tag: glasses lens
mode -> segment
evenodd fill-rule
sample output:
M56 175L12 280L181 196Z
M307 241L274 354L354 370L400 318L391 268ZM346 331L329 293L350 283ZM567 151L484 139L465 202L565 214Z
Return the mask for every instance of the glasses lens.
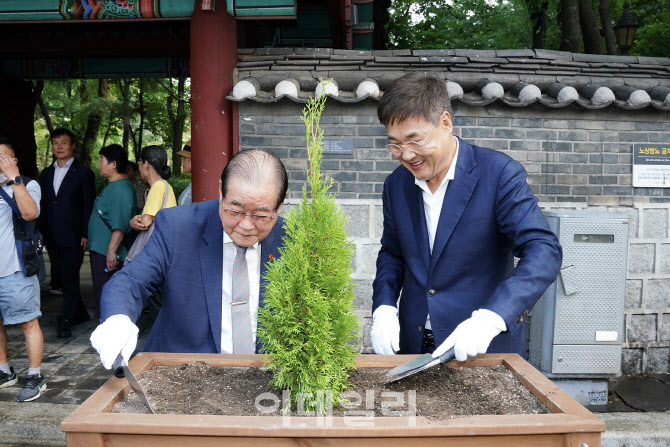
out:
M244 217L244 213L234 210L230 209L226 209L225 211L228 216L234 219L240 219Z
M389 144L385 147L395 156L398 156L402 154L402 148L399 146L395 144Z
M411 141L409 143L408 141L405 145L409 150L415 153L418 153L422 151L422 146L420 143Z
M265 223L269 221L270 217L271 216L263 215L252 214L251 217L253 221L260 223Z

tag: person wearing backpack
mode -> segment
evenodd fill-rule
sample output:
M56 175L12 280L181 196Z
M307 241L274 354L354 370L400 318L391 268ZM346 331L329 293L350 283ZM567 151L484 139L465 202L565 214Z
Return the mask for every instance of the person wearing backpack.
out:
M8 362L6 325L20 324L25 338L25 343L29 364L24 386L18 397L18 402L27 402L37 399L46 388L46 384L40 370L43 354L43 336L38 320L41 316L40 303L40 290L37 272L34 262L41 247L33 247L33 251L28 252L29 245L24 245L21 237L17 237L17 231L22 234L27 233L34 237L34 220L39 216L41 191L37 182L20 175L13 146L6 138L0 138L0 388L12 386L18 382L17 374Z
M100 175L108 179L108 183L95 200L93 209L88 224L90 267L96 300L95 317L100 319L100 300L103 287L116 271L121 268L128 252L129 244L126 236L131 232L129 221L137 212L137 205L134 187L125 172L128 160L126 150L116 143L102 148L99 152L100 156L98 167Z

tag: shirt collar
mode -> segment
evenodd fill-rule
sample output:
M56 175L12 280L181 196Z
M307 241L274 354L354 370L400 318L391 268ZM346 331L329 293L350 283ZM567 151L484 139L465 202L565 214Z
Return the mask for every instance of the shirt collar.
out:
M224 244L234 244L233 240L230 237L225 231L226 230L222 230L223 232L223 240ZM247 248L250 249L257 249L259 242L256 242L256 243L249 247Z
M72 157L62 166L64 167L59 167L58 164L58 160L54 161L54 167L58 169L68 169L72 164L74 160L74 157Z
M455 154L447 173L439 186L442 187L446 182L455 178L455 171L459 150L460 144L459 139L453 136L456 142L456 149ZM415 177L415 184L425 191L430 191L426 180L420 180Z

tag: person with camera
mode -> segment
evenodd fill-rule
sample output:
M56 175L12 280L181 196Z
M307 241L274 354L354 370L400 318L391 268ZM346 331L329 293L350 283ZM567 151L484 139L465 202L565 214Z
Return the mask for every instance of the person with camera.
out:
M34 220L39 216L41 191L37 182L20 175L13 146L6 138L0 138L0 388L12 386L18 382L17 374L8 362L6 325L20 324L25 337L25 343L29 364L25 384L18 397L19 402L36 400L47 387L40 371L43 353L43 335L37 319L41 316L40 303L40 290L36 266L37 249L30 250L23 242L25 233L34 234Z

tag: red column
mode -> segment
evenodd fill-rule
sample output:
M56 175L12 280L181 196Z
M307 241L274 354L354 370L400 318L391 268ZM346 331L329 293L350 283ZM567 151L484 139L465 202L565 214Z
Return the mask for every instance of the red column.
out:
M233 90L233 71L236 65L237 57L236 26L234 18L226 12L225 1L221 3L215 12L202 10L203 0L195 0L194 12L191 19L190 42L191 98L191 127L193 202L218 198L220 174L233 153L233 112L232 103L224 98Z

